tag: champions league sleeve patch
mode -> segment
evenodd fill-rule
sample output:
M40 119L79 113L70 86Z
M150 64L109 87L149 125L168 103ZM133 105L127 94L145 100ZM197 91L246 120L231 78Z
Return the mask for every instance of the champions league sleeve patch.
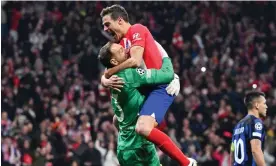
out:
M262 130L263 126L260 122L257 122L255 125L255 129L258 130Z
M145 70L141 68L137 68L136 71L140 76L141 74L141 76L145 74L147 72Z

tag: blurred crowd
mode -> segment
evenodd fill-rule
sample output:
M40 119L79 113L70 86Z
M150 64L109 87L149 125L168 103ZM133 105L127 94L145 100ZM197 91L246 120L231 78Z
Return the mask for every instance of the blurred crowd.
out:
M11 2L1 1L1 149L1 165L26 166L56 166L69 165L76 166L80 165L89 166L119 166L116 154L117 129L112 125L113 112L110 104L109 91L100 85L99 79L104 69L97 60L97 54L102 45L107 42L101 23L100 12L104 7L114 4L113 2L45 2L35 1L29 2L17 1ZM264 121L267 136L265 143L265 159L268 166L275 166L276 160L276 53L276 3L264 1L254 2L132 2L119 2L129 13L131 23L141 23L149 28L156 40L161 43L173 60L175 72L181 77L181 93L177 96L164 121L161 125L164 130L187 155L196 159L201 166L228 166L230 145L233 126L247 113L243 103L243 97L246 92L252 90L259 90L266 94L268 109L268 114ZM165 166L178 165L158 150L161 162Z

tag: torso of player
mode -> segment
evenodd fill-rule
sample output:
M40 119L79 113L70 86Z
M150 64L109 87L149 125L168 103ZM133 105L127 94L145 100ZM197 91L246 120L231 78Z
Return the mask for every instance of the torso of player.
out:
M264 147L265 134L262 129L263 124L256 118L252 116L248 115L239 122L235 127L233 131L233 139L232 139L234 146L234 164L235 166L244 165L254 165L255 163L251 150L250 137L255 136L259 137L262 143L262 151Z
M138 117L139 112L143 103L145 99L145 96L141 95L136 89L130 86L133 82L131 74L133 69L129 68L116 74L120 77L123 78L125 82L127 82L123 88L122 88L120 93L116 92L118 91L111 90L111 97L112 107L115 114L119 123L120 133L119 131L118 144L118 149L122 150L125 149L137 148L142 146L143 145L149 145L150 143L143 137L139 135L135 132L135 128Z
M144 26L140 24L133 24L129 29L127 33L124 38L120 41L120 44L127 50L128 54L130 49L133 46L140 46L144 48L143 61L143 63L141 67L145 69L149 69L153 68L156 69L160 69L162 65L162 59L161 54L156 45L153 37L148 29Z
M259 120L258 119L252 116L248 115L248 116L241 120L236 126L233 132L233 137L236 138L246 137L248 138L250 134L251 131L252 133L252 129L250 128L254 128L256 129L261 128L258 126L263 126L263 124L262 123L257 121L257 123L256 124L256 120ZM265 138L265 134L261 134L261 139L263 142ZM253 137L255 133L255 135L259 135L257 134L259 133L253 132Z

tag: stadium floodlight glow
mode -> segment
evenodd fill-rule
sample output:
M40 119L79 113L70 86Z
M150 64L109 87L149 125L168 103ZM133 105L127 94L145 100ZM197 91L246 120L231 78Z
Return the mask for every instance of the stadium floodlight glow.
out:
M257 84L253 84L252 86L255 90L257 88Z
M204 68L203 66L201 69L202 72L205 72L206 70L205 66Z

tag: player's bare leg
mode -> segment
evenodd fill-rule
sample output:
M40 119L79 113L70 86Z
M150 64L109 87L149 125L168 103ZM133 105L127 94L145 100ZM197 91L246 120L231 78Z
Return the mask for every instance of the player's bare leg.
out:
M158 125L154 118L151 116L150 116L143 115L139 117L136 125L136 132L141 135L147 137L149 136L151 131L152 131L152 129Z
M157 125L157 123L154 117L145 115L141 115L138 119L136 126L136 132L141 135L145 137L148 140L152 142L159 147L159 149L169 156L173 159L177 160L181 165L182 166L196 166L194 162L190 159L185 156L182 152L173 142L170 138L170 137L161 131L155 128Z

